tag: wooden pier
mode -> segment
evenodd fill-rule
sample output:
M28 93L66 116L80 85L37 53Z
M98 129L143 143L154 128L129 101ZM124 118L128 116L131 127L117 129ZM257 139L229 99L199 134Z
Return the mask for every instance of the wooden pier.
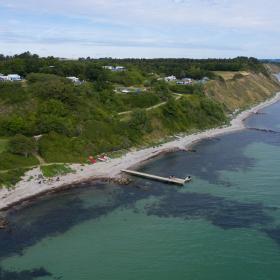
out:
M191 181L191 177L189 176L185 179L178 178L174 177L163 177L146 173L130 170L120 170L123 172L127 174L154 180L172 184L183 185L186 183Z

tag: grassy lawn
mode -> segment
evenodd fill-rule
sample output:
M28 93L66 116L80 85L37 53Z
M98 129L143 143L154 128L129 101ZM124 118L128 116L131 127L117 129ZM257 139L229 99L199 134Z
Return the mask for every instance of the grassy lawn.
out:
M0 138L0 153L4 152L6 150L8 143L8 139Z
M0 155L1 160L0 161L0 171L3 170L7 170L11 169L13 170L19 168L27 168L35 166L39 164L38 160L34 157L32 156L28 157L24 157L19 155L15 155L7 152L2 152Z
M233 78L236 74L240 74L244 76L249 76L247 75L251 74L245 71L213 71L216 75L220 76L225 80L229 80L233 79Z
M41 166L41 170L43 174L44 177L49 177L49 178L61 175L64 175L70 173L74 173L75 171L68 166L63 164L53 164L51 165Z

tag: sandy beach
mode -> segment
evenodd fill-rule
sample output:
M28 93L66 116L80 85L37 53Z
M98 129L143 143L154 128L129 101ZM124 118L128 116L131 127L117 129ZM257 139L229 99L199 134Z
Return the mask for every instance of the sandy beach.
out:
M41 179L41 184L39 184L38 176L41 175L40 166L26 173L20 182L14 188L9 190L4 188L0 190L0 210L6 209L18 203L49 192L54 191L67 186L84 181L103 179L115 179L121 176L121 170L130 168L133 166L138 165L164 152L182 149L188 149L191 145L200 140L207 138L215 137L223 134L230 133L245 129L244 122L250 115L257 112L265 107L273 104L280 100L280 91L273 98L262 103L237 115L231 122L230 126L212 129L198 133L179 137L175 140L158 146L130 152L120 158L112 159L107 162L99 162L93 165L86 165L74 164L69 166L77 172L61 176L59 181L54 180L51 182L43 182Z

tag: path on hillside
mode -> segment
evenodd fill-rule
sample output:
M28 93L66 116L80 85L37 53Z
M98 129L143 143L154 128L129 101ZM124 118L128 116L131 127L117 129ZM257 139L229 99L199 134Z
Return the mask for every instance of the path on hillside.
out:
M160 107L165 105L167 102L168 101L163 101L165 102L162 102L147 108L144 109L147 111L149 111ZM128 110L130 111L126 111L118 113L119 116L131 114L134 111L132 110ZM183 95L175 93L172 94L176 95L175 99L176 101L182 97Z
M42 165L46 164L46 161L37 153L33 153L33 156L39 161L40 165Z

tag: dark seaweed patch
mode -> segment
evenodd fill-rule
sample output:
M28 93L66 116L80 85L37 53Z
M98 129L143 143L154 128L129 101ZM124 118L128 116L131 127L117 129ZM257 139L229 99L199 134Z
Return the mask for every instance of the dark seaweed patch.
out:
M32 280L40 277L51 276L53 275L47 271L44 268L40 268L31 270L26 270L18 272L15 272L4 270L0 267L0 280Z
M11 211L8 217L10 224L8 229L0 232L0 259L13 254L22 254L24 249L35 244L44 238L64 233L74 226L85 221L98 218L108 214L119 207L134 207L135 202L151 195L158 195L163 193L165 186L160 185L156 186L149 191L144 191L140 188L127 186L123 187L111 186L114 191L106 192L112 199L99 205L85 207L83 200L77 196L81 192L90 191L91 183L88 183L89 190L70 190L47 199L43 199L35 202L24 209L16 210ZM43 214L31 218L32 213L38 212ZM99 185L98 188L105 191L106 185ZM24 220L29 217L28 223ZM96 189L95 184L93 189Z
M225 186L231 186L231 183L222 179L220 175L222 171L232 171L247 170L251 168L256 164L256 160L246 155L244 151L248 145L258 142L279 146L280 142L280 135L269 134L264 132L254 131L247 131L226 135L218 139L213 138L204 140L198 143L194 148L197 152L195 153L177 152L165 155L157 160L151 162L140 168L140 170L164 176L169 175L173 175L177 177L185 177L189 174L207 181L212 184L217 184Z
M243 203L214 196L209 194L187 193L172 192L170 195L166 196L158 203L148 206L147 211L148 215L155 215L161 217L177 217L187 219L201 218L209 221L214 225L224 229L241 228L248 228L257 225L263 225L272 222L272 218L264 213L264 207L259 203Z

